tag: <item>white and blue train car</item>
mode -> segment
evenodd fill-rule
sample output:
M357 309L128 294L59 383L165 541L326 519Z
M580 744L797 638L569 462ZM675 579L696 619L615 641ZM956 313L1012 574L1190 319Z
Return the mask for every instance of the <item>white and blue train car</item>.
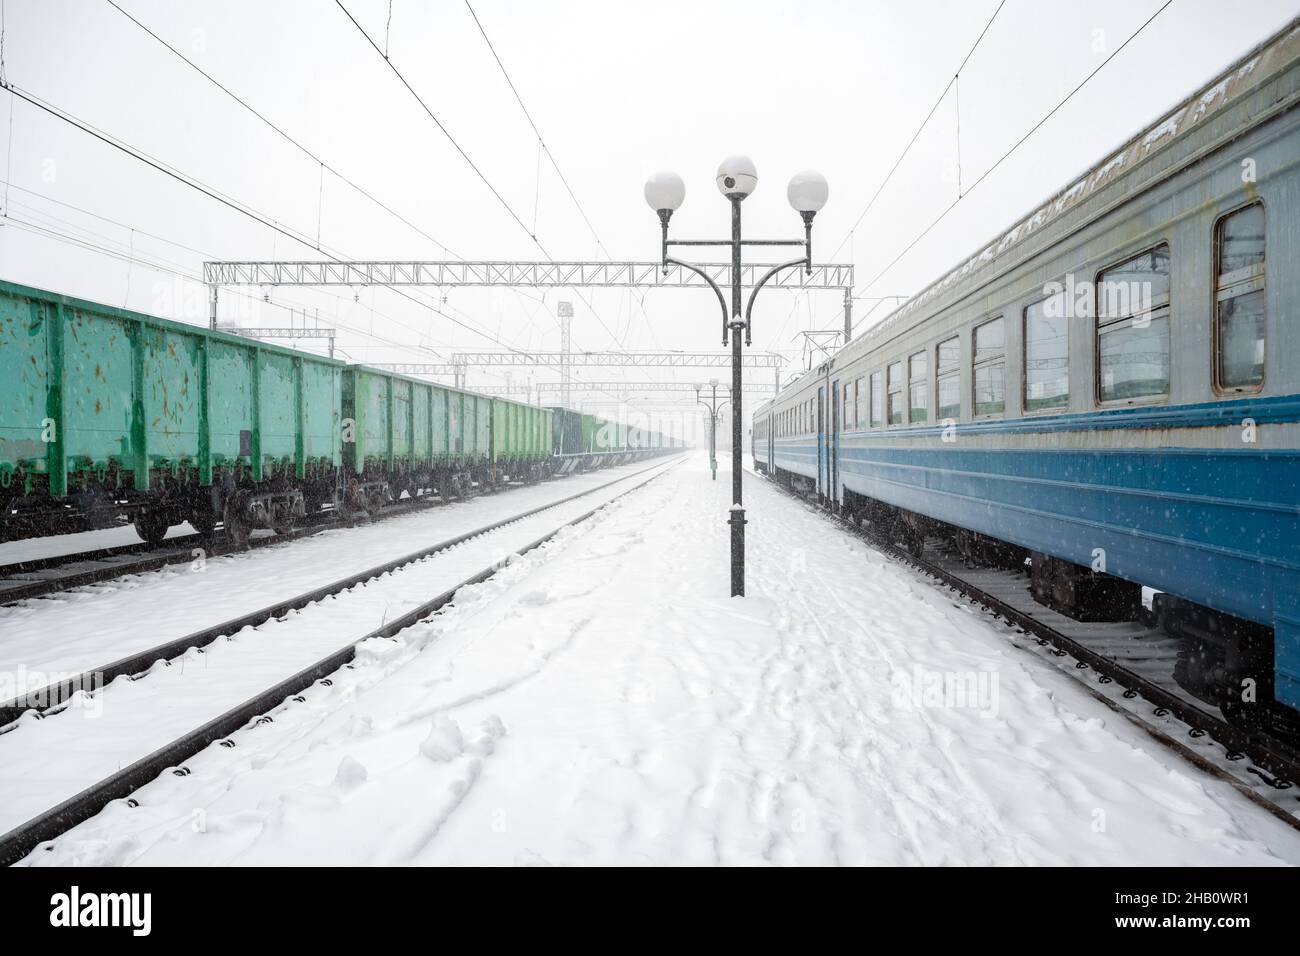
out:
M1036 563L1103 571L1117 580L1152 587L1202 614L1184 633L1196 639L1200 660L1186 662L1183 676L1201 697L1231 702L1243 680L1269 685L1285 717L1300 708L1300 109L1300 24L1297 19L980 251L755 412L752 435L755 467L783 480L808 484L829 506L852 513L882 508L1019 548Z

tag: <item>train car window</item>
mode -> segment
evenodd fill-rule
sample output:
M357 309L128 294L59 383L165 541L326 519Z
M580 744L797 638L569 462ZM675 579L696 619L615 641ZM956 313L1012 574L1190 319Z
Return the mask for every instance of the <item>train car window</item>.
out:
M850 404L851 385L847 383L842 386L841 412L842 416L842 421L841 425L842 429L846 430L851 427Z
M1030 305L1024 309L1024 407L1026 411L1067 408L1069 399L1067 315L1066 294L1062 292Z
M854 384L854 415L855 427L861 428L864 423L862 406L864 397L863 394L863 378L858 378Z
M923 423L928 420L929 402L928 353L923 351L911 355L908 360L909 382L909 420L914 423Z
M1123 402L1167 396L1169 390L1170 256L1168 244L1162 244L1100 273L1096 285L1098 396L1102 402Z
M953 337L938 344L936 348L937 396L937 420L951 419L956 421L960 416L960 342L958 337Z
M903 402L903 363L899 361L890 364L887 368L887 388L886 405L887 423L891 425L900 424L904 421Z
M1265 225L1263 204L1255 203L1220 219L1216 228L1215 384L1220 391L1254 391L1260 389L1264 383L1265 322Z
M878 371L871 374L869 378L869 427L879 427L883 420L883 388L882 373Z
M975 327L973 342L973 384L974 414L978 417L1005 413L1005 335L1003 319L999 317Z

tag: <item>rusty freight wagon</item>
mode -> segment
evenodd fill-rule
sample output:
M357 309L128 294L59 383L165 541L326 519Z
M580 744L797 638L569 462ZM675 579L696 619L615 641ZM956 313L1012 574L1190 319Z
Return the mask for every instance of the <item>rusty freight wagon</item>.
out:
M129 520L147 542L161 541L170 526L188 521L199 531L209 531L219 519L237 540L259 526L284 530L305 512L305 502L332 499L340 459L339 400L343 363L223 333L0 281L0 539L109 526Z

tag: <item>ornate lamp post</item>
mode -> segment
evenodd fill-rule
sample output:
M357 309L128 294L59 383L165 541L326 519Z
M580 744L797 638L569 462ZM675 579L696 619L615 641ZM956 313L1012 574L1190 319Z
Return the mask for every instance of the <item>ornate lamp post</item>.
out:
M743 437L741 416L742 372L742 330L745 345L751 344L750 318L755 297L764 284L781 270L801 265L811 273L811 231L814 215L823 207L828 196L828 183L819 173L807 171L796 174L789 183L786 197L805 222L805 237L801 240L743 240L741 232L741 202L755 190L758 180L754 163L746 156L730 156L719 166L716 177L717 187L731 204L731 240L669 240L668 235L669 220L685 199L685 185L675 172L657 172L645 183L644 197L662 222L662 263L665 273L669 265L676 265L699 274L714 290L722 309L722 342L732 347L732 437L733 505L730 512L731 538L731 596L744 595L744 536L745 514L742 502ZM731 310L720 288L703 269L669 256L669 245L730 246L731 256ZM772 265L753 288L742 314L741 301L741 252L744 245L805 247L803 257Z
M712 391L712 397L710 402L705 402L699 398L703 385L695 385L697 404L701 405L709 411L710 431L710 464L712 476L712 480L716 480L717 463L716 450L716 429L720 411L730 400L725 398L720 405L717 398L717 389L719 382L717 378L709 380Z

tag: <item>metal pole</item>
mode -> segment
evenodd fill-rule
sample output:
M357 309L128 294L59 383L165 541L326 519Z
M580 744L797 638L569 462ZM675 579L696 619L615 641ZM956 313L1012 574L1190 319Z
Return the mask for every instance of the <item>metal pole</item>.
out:
M846 288L844 298L844 339L846 346L851 339L852 333L852 290Z
M210 329L214 330L217 328L218 310L218 288L216 284L209 285L210 295Z
M732 320L730 325L732 341L732 399L733 411L732 434L733 503L730 514L731 536L731 596L743 596L745 591L744 552L744 529L745 521L742 494L742 436L741 432L742 350L741 334L743 329L741 298L741 197L732 197Z
M716 481L717 462L716 443L717 415L716 384L712 388L712 396L710 408L710 460L712 479Z

